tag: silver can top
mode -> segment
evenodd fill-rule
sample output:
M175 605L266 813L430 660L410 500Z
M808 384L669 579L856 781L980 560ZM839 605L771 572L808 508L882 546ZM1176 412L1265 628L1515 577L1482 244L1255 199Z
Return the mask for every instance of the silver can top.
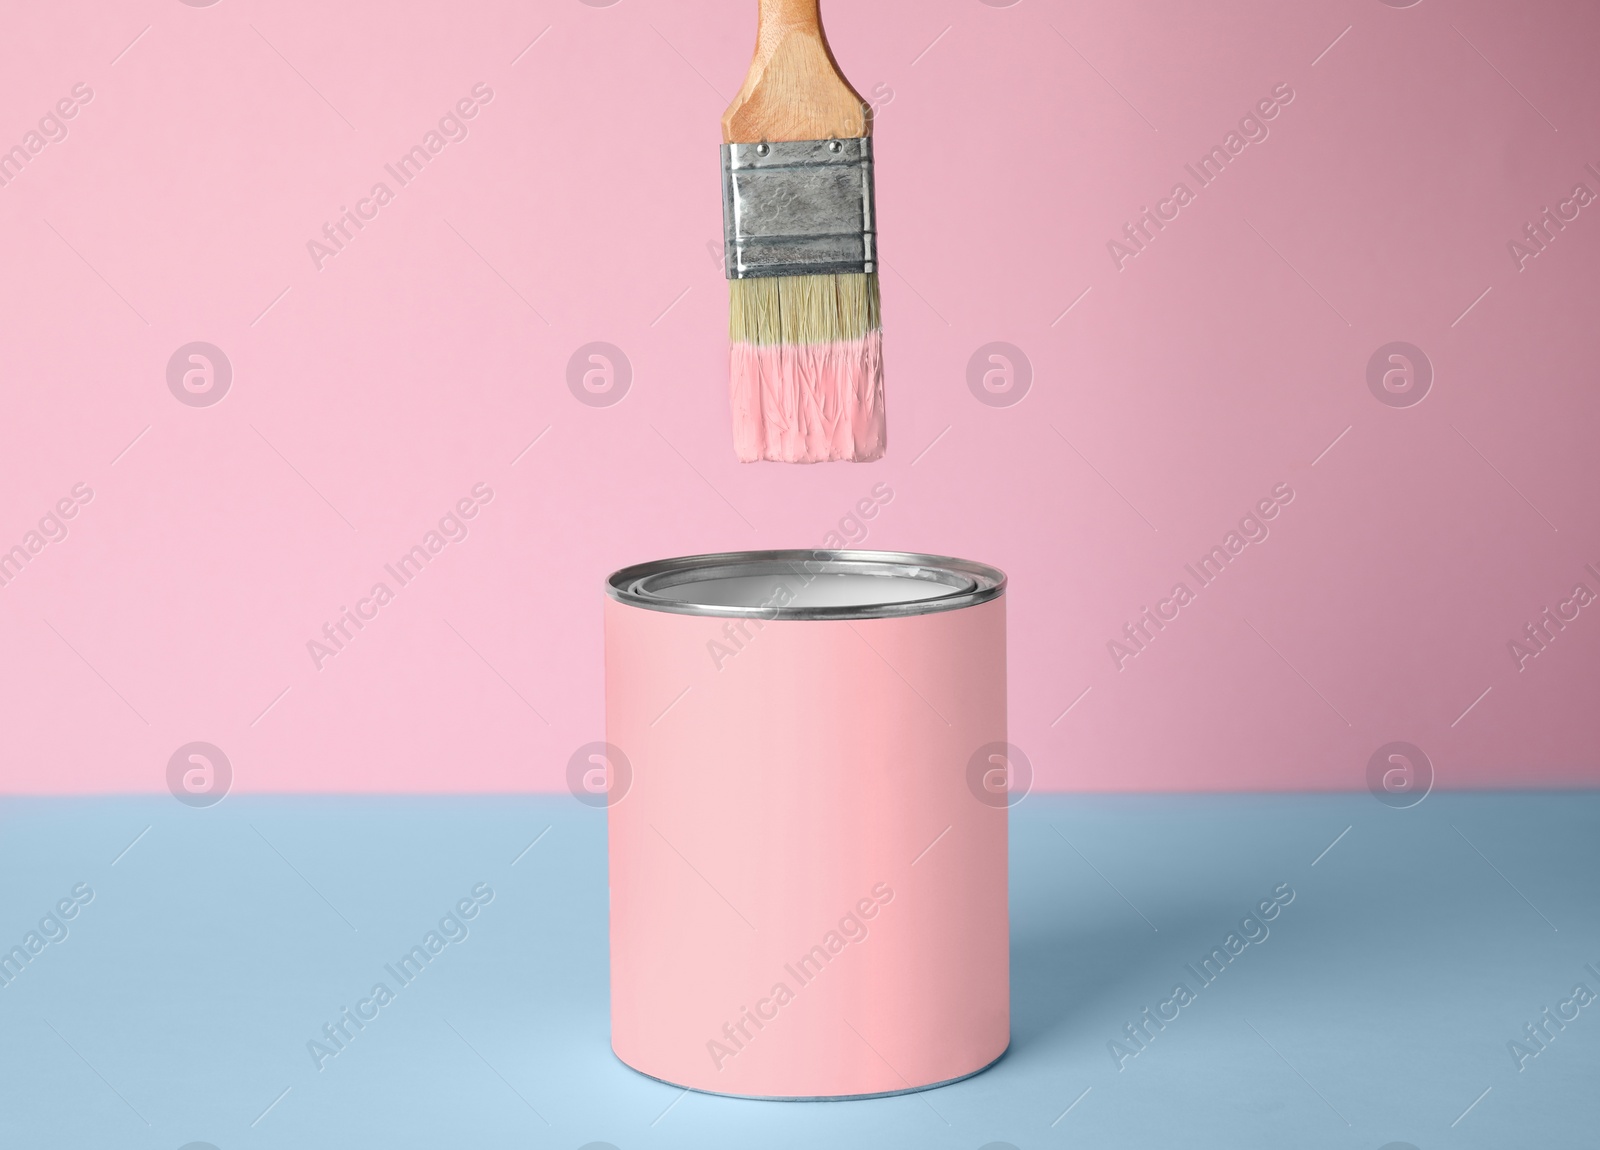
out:
M701 555L659 560L623 568L607 578L607 595L625 605L678 614L787 620L850 620L919 615L971 606L997 598L1005 591L1006 575L996 568L957 558L915 553L857 550L770 550Z

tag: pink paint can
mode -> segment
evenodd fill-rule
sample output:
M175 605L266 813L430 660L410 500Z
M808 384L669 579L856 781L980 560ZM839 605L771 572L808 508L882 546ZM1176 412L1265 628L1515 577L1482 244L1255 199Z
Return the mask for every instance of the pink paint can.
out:
M884 1095L937 1086L977 1073L1001 1057L1009 1042L1007 818L1023 762L1006 741L1005 576L993 567L945 557L874 551L769 551L677 558L625 568L608 579L605 623L612 1014L612 1046L624 1064L667 1083L719 1094L777 1099L836 1099Z

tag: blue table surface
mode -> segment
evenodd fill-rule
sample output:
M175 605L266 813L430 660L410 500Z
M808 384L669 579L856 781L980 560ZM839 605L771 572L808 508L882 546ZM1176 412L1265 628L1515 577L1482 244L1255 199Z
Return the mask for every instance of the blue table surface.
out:
M460 798L230 797L211 809L191 809L168 797L0 800L0 949L35 940L38 951L0 990L0 1147L536 1147L1039 1147L1591 1147L1600 1145L1600 997L1583 1006L1578 983L1600 996L1600 793L1433 794L1413 809L1394 810L1367 796L1030 796L1011 813L1012 1048L989 1072L935 1091L858 1102L752 1102L685 1092L630 1071L608 1049L605 815L565 796ZM461 938L319 1069L307 1046L478 883L495 892ZM1261 937L1134 1054L1124 1028L1197 979L1189 970L1282 883L1295 893ZM40 925L64 898L73 918Z

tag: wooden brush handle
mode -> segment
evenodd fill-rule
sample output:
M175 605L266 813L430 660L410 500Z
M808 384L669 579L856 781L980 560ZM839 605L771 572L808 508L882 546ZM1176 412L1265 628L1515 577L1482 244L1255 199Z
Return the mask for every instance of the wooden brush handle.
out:
M867 136L871 129L871 109L842 75L831 53L820 19L819 0L760 0L757 45L744 85L721 119L724 143L781 142Z

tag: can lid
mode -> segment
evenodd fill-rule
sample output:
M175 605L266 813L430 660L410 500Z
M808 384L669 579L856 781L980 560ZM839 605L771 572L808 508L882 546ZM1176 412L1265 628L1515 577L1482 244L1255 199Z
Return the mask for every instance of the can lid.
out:
M961 559L917 553L855 550L770 550L679 557L630 566L613 573L606 582L609 597L630 606L678 614L804 620L848 620L917 615L970 606L996 598L1005 590L1006 576L996 568Z

